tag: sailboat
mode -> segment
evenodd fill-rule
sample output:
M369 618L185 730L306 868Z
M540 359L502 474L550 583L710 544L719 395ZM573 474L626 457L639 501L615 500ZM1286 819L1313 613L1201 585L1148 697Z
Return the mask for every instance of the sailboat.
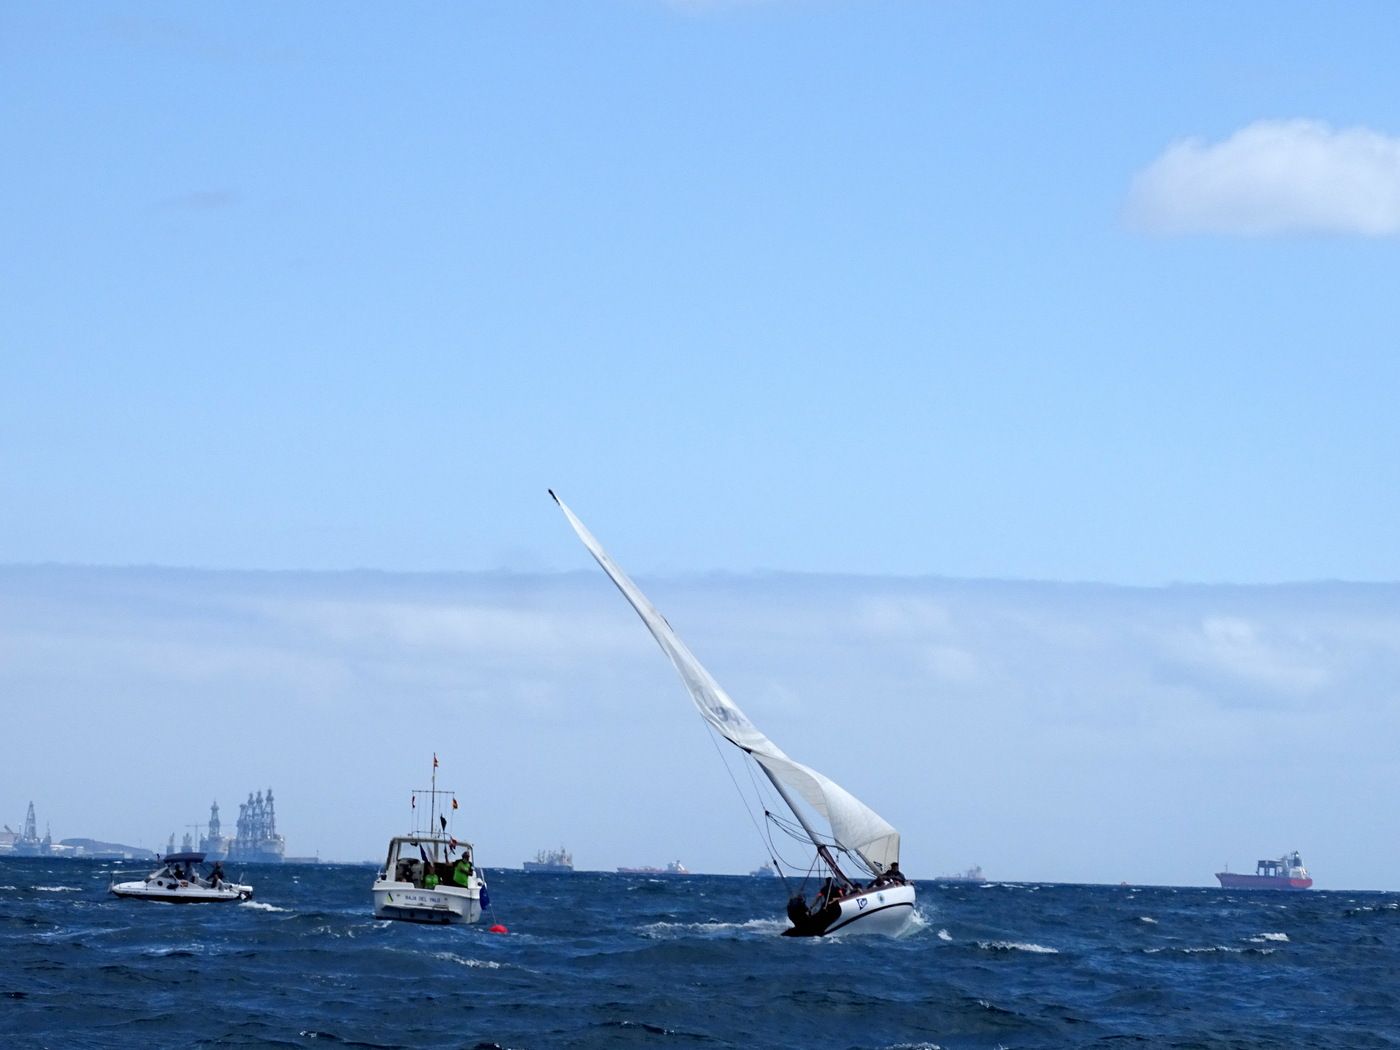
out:
M915 889L899 870L900 835L897 830L857 798L823 774L792 759L753 724L689 650L658 611L553 490L549 492L582 542L635 610L679 674L702 717L722 737L756 763L797 822L796 827L766 815L816 852L808 874L822 880L820 888L810 902L800 888L788 901L787 914L792 925L783 934L789 936L823 936L840 931L897 934L908 925L914 913ZM824 823L828 831L819 830L818 822Z

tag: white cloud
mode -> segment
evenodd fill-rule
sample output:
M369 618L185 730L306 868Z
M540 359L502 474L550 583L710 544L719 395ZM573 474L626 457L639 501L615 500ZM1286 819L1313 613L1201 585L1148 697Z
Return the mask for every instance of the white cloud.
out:
M1321 121L1297 119L1255 122L1215 145L1193 138L1177 142L1134 178L1127 205L1128 225L1145 232L1166 234L1199 233L1262 235L1286 233L1320 233L1389 236L1400 234L1400 140L1363 127L1335 130Z

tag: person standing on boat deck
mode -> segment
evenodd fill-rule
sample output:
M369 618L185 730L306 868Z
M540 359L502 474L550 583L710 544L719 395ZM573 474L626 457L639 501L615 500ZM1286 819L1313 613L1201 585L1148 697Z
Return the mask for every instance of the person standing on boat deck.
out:
M216 861L211 871L209 880L212 887L217 889L222 885L223 879L223 871L221 862Z
M457 885L465 887L469 885L470 878L472 874L472 865L469 859L464 854L455 864L453 870L453 880Z

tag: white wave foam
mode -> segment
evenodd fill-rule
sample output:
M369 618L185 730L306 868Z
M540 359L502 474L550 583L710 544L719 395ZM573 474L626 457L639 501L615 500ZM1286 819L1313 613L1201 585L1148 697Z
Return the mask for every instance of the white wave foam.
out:
M1158 920L1150 916L1140 916L1138 921L1146 924L1150 924L1154 925L1158 924Z
M994 942L978 941L979 947L985 950L1008 951L1021 951L1038 954L1059 954L1058 949L1029 942L1020 942L998 941Z
M1178 948L1156 947L1144 949L1144 954L1155 954L1163 952L1178 952L1184 954L1209 954L1214 953L1241 954L1247 951L1265 955L1274 953L1278 950L1273 948L1249 949L1236 946L1219 945L1211 946Z
M32 888L37 892L81 892L81 888L69 886L36 886Z
M1286 933L1278 932L1265 932L1248 939L1254 943L1277 942L1289 942L1290 939Z
M240 907L262 911L275 912L289 912L290 909L276 906L265 902L248 900L240 902Z
M939 940L946 942L950 942L954 939L945 928L940 928L937 934Z
M499 969L503 965L499 962L490 960L482 960L460 956L446 951L433 953L432 957L441 960L458 964L470 968Z
M760 933L765 934L779 933L789 925L781 920L756 918L747 921L726 923L720 922L676 923L661 921L640 927L640 931L644 936L654 939L668 939L678 937L696 935L710 937L728 936L734 933Z
M902 928L895 934L896 938L902 938L919 934L929 928L929 921L921 907L915 906L911 911L910 918Z
M8 890L11 891L17 890L17 887L13 885L0 885L0 891Z

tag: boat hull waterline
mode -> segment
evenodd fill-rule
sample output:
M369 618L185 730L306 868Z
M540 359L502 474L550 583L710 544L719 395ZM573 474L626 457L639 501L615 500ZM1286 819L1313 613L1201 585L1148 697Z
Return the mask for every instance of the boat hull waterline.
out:
M876 935L897 936L905 930L913 919L916 894L912 884L888 886L849 896L833 902L825 909L812 916L812 925L797 925L783 932L785 936L817 936L871 934Z
M1223 872L1215 874L1223 888L1247 890L1290 890L1299 891L1309 889L1313 884L1311 877L1295 878L1280 876L1265 876Z
M432 924L473 924L480 920L482 909L478 893L474 890L459 889L455 887L417 888L411 883L377 881L373 887L374 913L376 918Z
M250 886L229 883L217 889L187 884L153 888L144 881L117 883L109 891L118 898L177 904L226 903L252 900L253 893Z

